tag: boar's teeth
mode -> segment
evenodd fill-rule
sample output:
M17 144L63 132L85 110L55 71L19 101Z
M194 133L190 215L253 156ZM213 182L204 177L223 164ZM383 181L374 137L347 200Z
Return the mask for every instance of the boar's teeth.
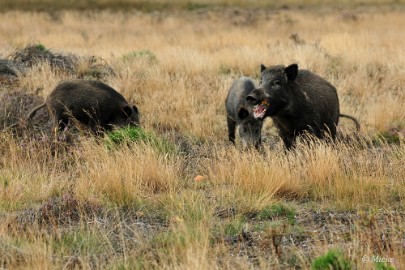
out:
M263 105L255 105L253 109L253 113L255 118L262 118L264 115L266 111L267 107Z

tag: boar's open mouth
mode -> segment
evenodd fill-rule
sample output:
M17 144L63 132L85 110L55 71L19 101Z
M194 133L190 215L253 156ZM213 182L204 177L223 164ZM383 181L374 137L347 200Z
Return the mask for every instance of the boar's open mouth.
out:
M256 119L259 118L263 118L269 106L269 104L267 100L263 100L260 104L255 105L253 108L253 114Z

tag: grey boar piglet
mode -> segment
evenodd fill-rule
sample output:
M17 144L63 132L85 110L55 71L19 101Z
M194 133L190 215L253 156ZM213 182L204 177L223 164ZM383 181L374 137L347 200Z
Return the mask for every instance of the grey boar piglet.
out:
M227 115L228 134L229 140L233 143L235 143L235 130L237 125L238 127L239 135L244 146L248 146L253 145L257 148L259 148L261 144L261 131L263 123L263 119L253 117L253 106L246 100L246 96L252 92L257 86L256 82L247 77L242 77L233 81L228 93L225 104Z

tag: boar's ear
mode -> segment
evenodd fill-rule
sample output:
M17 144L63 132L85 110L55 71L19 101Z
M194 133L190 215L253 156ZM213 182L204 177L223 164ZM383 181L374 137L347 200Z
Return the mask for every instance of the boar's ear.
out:
M249 115L248 109L247 111L246 109L242 107L242 108L239 109L238 113L238 117L242 120L248 117Z
M134 105L132 107L133 112L137 114L139 114L138 108Z
M124 117L129 118L132 114L133 112L130 106L125 106L122 110Z
M284 73L286 74L289 81L294 81L296 79L298 72L298 65L296 64L292 64L290 65L284 69Z
M263 72L266 68L267 67L263 64L261 64L260 67L260 72Z

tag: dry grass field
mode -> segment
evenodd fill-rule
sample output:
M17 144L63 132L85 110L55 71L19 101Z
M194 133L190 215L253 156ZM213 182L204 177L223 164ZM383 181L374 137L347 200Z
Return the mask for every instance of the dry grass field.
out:
M207 0L202 6L153 11L125 10L79 10L23 11L11 7L0 14L0 269L361 269L405 269L405 38L404 34L405 10L400 1L394 4L382 1L341 8L311 4L311 8L272 8L253 2L257 8L233 7L229 0L218 6ZM358 133L350 120L342 119L339 125L339 140L333 145L318 141L308 144L299 143L294 151L286 152L270 120L265 123L263 152L242 148L238 140L235 147L228 142L224 101L232 81L243 75L259 79L260 63L267 65L295 63L324 77L338 88L341 112L355 116L362 125ZM8 128L26 116L30 109L42 102L59 81L68 78L98 79L112 86L138 107L141 113L142 134L136 138L125 135L120 144L111 134L97 140L84 129L71 129L55 138L51 132L49 115L43 111L26 127ZM14 1L4 1L11 6Z

